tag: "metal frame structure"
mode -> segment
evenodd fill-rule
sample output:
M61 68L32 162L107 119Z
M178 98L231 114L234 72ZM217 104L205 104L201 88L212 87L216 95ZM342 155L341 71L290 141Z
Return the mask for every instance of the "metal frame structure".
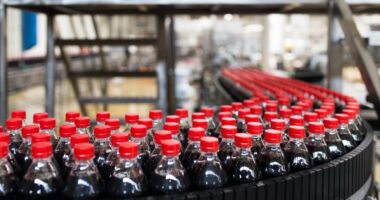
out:
M239 14L258 14L281 13L288 14L297 13L320 14L329 14L329 66L331 70L328 76L331 78L339 74L340 62L336 60L338 54L336 50L337 44L335 34L337 26L334 21L338 20L347 39L351 52L356 60L365 83L378 113L380 114L380 81L373 60L366 49L353 20L352 13L379 13L380 5L372 1L364 2L356 0L281 0L273 1L251 0L222 0L217 2L209 0L185 0L181 1L171 0L166 1L148 0L118 0L114 1L102 0L62 0L58 1L42 0L38 1L24 0L2 0L0 4L0 124L4 122L8 114L7 95L6 39L5 16L6 8L10 7L33 11L46 14L48 17L46 77L46 110L50 115L54 115L54 103L55 63L54 46L75 44L84 45L91 45L150 44L157 42L157 63L165 69L164 75L159 75L165 84L158 87L164 87L166 95L160 92L159 96L165 96L166 106L160 101L161 108L168 107L167 111L173 111L175 107L175 73L174 15L181 14L197 15L202 14L224 14L228 13ZM54 40L53 17L58 14L72 15L77 14L88 14L93 15L98 14L111 15L120 14L155 15L157 19L157 41L148 39L140 40L99 40ZM70 74L74 76L82 76L87 75L98 76L90 72L79 74ZM111 100L104 97L101 102ZM113 72L109 72L110 77Z

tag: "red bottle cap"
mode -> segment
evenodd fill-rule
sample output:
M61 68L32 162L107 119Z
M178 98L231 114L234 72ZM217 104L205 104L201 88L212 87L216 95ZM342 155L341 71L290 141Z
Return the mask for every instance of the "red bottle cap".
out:
M64 124L60 126L59 130L60 134L60 137L66 138L70 137L76 133L76 129L75 125L69 124Z
M250 99L247 99L243 101L243 103L244 107L248 108L254 105L255 105L255 101Z
M106 138L110 137L111 133L111 129L110 126L106 125L98 125L94 127L94 134L95 138Z
M70 145L73 149L75 146L75 145L85 143L89 143L89 136L86 134L75 134L71 136L70 141Z
M48 134L46 133L36 133L38 134L33 134L31 137L32 145L33 143L44 142L50 142L51 138L52 137Z
M24 110L15 110L11 112L11 118L15 118L26 119L26 111Z
M138 124L144 125L148 128L146 129L151 129L153 125L153 120L149 118L144 118L146 119L140 119L138 120Z
M281 109L280 112L280 117L285 118L290 118L292 114L292 110L290 109Z
M171 122L180 123L180 117L177 115L168 115L166 118L166 122Z
M359 114L360 108L359 106L348 105L344 108L346 109L353 110L355 111L355 115Z
M181 118L188 118L188 110L183 108L180 108L176 109L176 115L177 115Z
M267 103L266 108L267 113L268 111L271 112L277 112L278 108L278 105L276 104L270 103L272 104L268 104Z
M146 136L147 132L147 127L144 125L133 125L132 127L131 125L131 129L130 133L132 137L137 138L142 138Z
M127 159L133 159L137 157L139 153L138 146L138 144L134 142L124 142L119 145L119 153L120 157Z
M339 123L337 119L335 118L324 118L323 122L325 127L331 129L337 129L339 125Z
M278 114L275 112L265 112L264 117L265 121L266 121L270 122L273 118L274 119L278 118Z
M161 145L163 140L173 139L172 138L172 136L171 131L163 130L159 130L155 132L154 136L154 140L155 144Z
M303 111L308 111L310 108L308 103L304 102L300 102L296 105L302 107Z
M301 115L303 110L304 109L300 106L291 106L292 114L295 115Z
M32 146L31 150L32 158L37 159L41 159L46 158L52 155L52 144L49 142L36 142L38 143L33 143Z
M349 116L348 115L343 113L338 113L340 114L335 114L335 118L337 118L340 124L348 124L349 120Z
M242 119L245 119L245 116L249 114L250 114L250 110L248 109L239 109L238 112L238 117Z
M0 158L3 158L7 156L8 154L8 144L4 142L0 142Z
M201 151L206 152L217 152L219 148L219 146L218 139L214 137L206 136L201 138L200 147L201 145Z
M251 122L247 123L247 130L249 134L260 135L262 134L263 129L263 125L261 123L257 122Z
M229 125L236 126L236 119L231 117L224 117L226 118L222 118L221 123L223 125Z
M223 125L221 128L221 133L223 138L234 138L234 137L237 133L237 127L235 126L227 125Z
M97 112L96 116L96 120L99 122L104 122L105 120L110 118L110 112L102 111L104 112Z
M41 119L40 124L40 128L43 129L54 129L56 126L56 122L55 118L43 118L45 119Z
M0 142L3 142L9 144L10 142L10 134L6 133L2 133L4 132L0 133Z
M114 133L116 134L112 134L111 137L111 145L114 147L119 147L119 144L123 142L127 142L129 139L128 134L126 133Z
M255 105L259 105L261 102L260 103L260 98L258 97L251 97L251 100L255 102L254 103Z
M291 116L289 121L290 125L299 126L304 126L304 118L300 116Z
M318 114L313 112L306 112L304 115L304 120L309 123L311 122L315 122L318 121Z
M232 113L228 112L219 112L218 117L219 121L222 121L223 118L227 118L232 117Z
M191 117L193 121L196 119L205 119L205 117L206 117L204 113L198 112L194 112L196 113L192 113Z
M166 122L164 125L164 130L172 131L170 132L173 134L178 134L180 131L180 127L178 123L172 122Z
M324 124L320 122L310 122L309 125L309 131L310 133L319 134L324 134Z
M14 118L10 119L7 119L6 122L6 126L8 130L12 130L21 129L22 127L22 119L18 118Z
M292 100L288 97L282 97L277 100L279 100L279 104L282 105L284 105L289 106L290 104L290 100Z
M120 127L120 123L121 125L120 119L106 119L105 121L105 125L109 126L111 129L112 130L118 130Z
M348 109L344 109L342 112L347 115L348 115L349 119L354 119L356 116L356 114L354 110Z
M74 149L74 156L76 160L88 160L93 159L94 155L94 145L89 143L83 143L80 145L76 145Z
M245 121L246 123L253 122L259 122L259 116L257 115L251 114L247 114L245 117Z
M3 128L0 124L0 132L4 132Z
M319 119L324 119L327 115L327 110L323 109L314 109L314 112L317 113Z
M233 110L233 107L230 105L221 105L220 108L220 112L230 112L230 114Z
M207 107L203 107L201 108L201 112L203 112L204 113L206 117L213 117L214 116L214 112L213 108Z
M80 117L80 113L78 112L66 112L65 119L66 117L66 121L76 121L74 120L78 117Z
M157 119L162 119L162 111L160 110L151 110L149 113L149 117L154 120Z
M208 126L208 124L206 120L204 119L196 119L192 121L193 128L194 127L200 127L206 130L207 130Z
M250 112L253 114L261 116L262 114L262 107L258 105L255 105L250 107Z
M170 156L177 156L180 152L180 146L181 146L179 141L171 139L167 140L163 140L161 143L161 150L163 155Z
M284 131L286 128L286 124L284 120L280 119L272 119L270 122L270 128L275 130Z
M39 127L36 125L27 125L23 127L22 128L22 137L25 138L30 137L34 134L39 133Z
M237 110L243 108L243 104L239 102L233 102L231 105L233 109L233 110Z
M90 118L88 117L77 117L75 120L75 124L77 128L86 128L90 126Z
M251 148L252 146L252 136L248 134L244 133L240 133L235 135L235 145L240 148Z
M280 143L281 141L282 135L281 137L281 132L277 130L269 129L267 130L265 130L264 137L265 142L272 143Z
M48 113L44 112L40 113L35 113L33 116L33 123L35 124L39 124L41 119L46 118L48 117Z
M261 103L262 102L267 102L269 99L269 97L264 95L265 96L260 96Z
M296 138L301 139L305 137L305 130L303 126L296 126L293 125L289 126L289 136L293 138Z
M196 128L191 128L189 129L188 138L193 141L200 141L203 136L204 138L205 134L205 129L198 127L194 127Z
M139 115L135 113L129 113L125 114L125 122L128 123L136 123L139 119Z

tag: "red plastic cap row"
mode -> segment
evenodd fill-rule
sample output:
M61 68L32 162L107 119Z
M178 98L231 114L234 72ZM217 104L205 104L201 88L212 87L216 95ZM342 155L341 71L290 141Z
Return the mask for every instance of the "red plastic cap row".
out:
M202 137L201 140L201 151L204 152L217 152L219 148L219 143L217 138L213 137L205 136L207 137Z
M248 108L254 105L255 105L255 101L251 99L247 99L243 101L243 103L244 107Z
M172 139L172 135L170 131L164 130L158 130L160 131L156 131L154 135L154 140L155 144L161 145L163 140L165 140Z
M134 142L124 142L119 145L119 154L121 158L129 159L133 159L137 157L139 153L138 148L138 144Z
M261 116L262 114L262 107L258 105L255 105L250 107L250 112L253 114Z
M284 120L280 119L272 119L270 122L270 128L275 130L284 131L286 128L286 124Z
M179 141L171 139L167 140L163 140L161 143L161 150L163 155L170 156L179 156L177 155L181 152L180 151L181 146Z
M9 146L10 140L10 134L1 132L0 135L0 142L3 142L8 144Z
M103 122L107 119L109 119L111 115L110 116L110 112L102 111L104 112L97 112L96 116L96 120L99 122Z
M292 114L292 110L290 109L284 108L286 109L281 109L280 112L280 117L285 118L290 118Z
M149 118L144 118L146 119L139 119L137 123L141 125L144 125L148 128L146 129L151 129L153 126L153 120Z
M125 114L125 122L128 123L133 124L131 123L136 123L139 119L139 115L135 113L129 113Z
M229 125L236 126L236 119L231 117L225 117L221 119L221 124L224 125Z
M11 118L15 118L26 119L26 111L24 110L15 110L11 112Z
M278 118L278 114L275 112L265 112L264 116L264 120L268 122L271 122L271 120Z
M80 117L80 113L78 112L66 112L65 116L65 120L68 121L74 122L77 117Z
M196 128L190 128L188 134L188 138L192 141L200 141L203 136L204 138L205 134L205 129L198 127L194 127Z
M149 118L154 119L152 120L162 119L162 111L160 110L151 110L149 113Z
M111 145L114 147L119 147L120 143L127 142L129 139L129 137L127 133L116 133L111 135Z
M39 127L36 125L27 125L23 127L22 128L22 137L25 138L30 137L34 134L39 133Z
M356 115L356 112L353 110L349 109L345 109L341 112L343 113L347 115L348 115L349 119L355 119Z
M180 108L176 109L176 115L177 115L181 118L188 118L188 110L183 108Z
M314 112L317 113L319 119L325 119L323 118L327 117L327 110L323 109L314 109Z
M249 114L250 114L250 110L248 109L239 109L238 112L238 117L242 119L245 119L245 116Z
M295 115L302 115L303 109L301 106L291 106L292 114Z
M53 147L52 149L52 144L49 142L37 142L32 144L31 152L32 158L37 159L41 159L46 158L52 155Z
M273 103L270 103L266 104L266 111L273 112L277 112L278 108L278 104Z

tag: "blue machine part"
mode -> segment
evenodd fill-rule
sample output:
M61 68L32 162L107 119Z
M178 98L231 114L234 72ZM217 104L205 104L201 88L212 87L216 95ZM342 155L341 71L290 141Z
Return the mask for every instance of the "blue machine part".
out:
M30 49L37 44L37 14L33 12L23 11L22 14L22 50L25 51L29 49Z

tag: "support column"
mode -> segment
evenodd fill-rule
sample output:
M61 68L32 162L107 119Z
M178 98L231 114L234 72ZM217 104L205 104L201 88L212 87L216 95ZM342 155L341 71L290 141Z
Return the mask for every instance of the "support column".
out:
M6 8L3 1L0 4L0 125L5 125L5 121L8 115L8 98L7 75L6 47Z
M47 14L47 37L46 62L45 86L45 109L49 116L54 116L55 96L55 69L56 65L55 60L55 53L54 49L55 45L54 28L54 15Z
M176 88L175 87L176 83L175 76L175 67L176 63L175 58L176 57L175 52L175 31L174 29L175 23L173 15L168 16L168 23L167 28L168 32L167 39L167 44L168 42L167 49L168 52L167 57L167 66L166 70L167 78L167 85L168 105L168 111L169 113L173 113L175 112L176 104L176 96L175 92Z

